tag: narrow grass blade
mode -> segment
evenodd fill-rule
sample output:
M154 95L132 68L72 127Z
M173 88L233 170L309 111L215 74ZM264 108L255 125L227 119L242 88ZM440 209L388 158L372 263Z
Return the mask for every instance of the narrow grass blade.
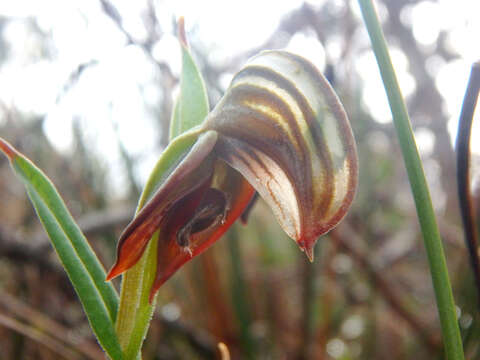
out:
M451 360L456 359L464 359L463 348L456 316L452 291L442 244L428 188L405 104L396 77L380 24L371 0L359 0L362 13L372 44L391 109L398 139L400 144L412 191L427 253L443 336L447 358Z
M83 234L73 219L60 196L51 182L42 171L6 142L0 138L0 150L8 157L15 172L23 182L32 203L79 297L92 328L102 346L112 359L122 359L122 353L114 329L114 323L116 316L118 304L118 296L113 286L105 281L105 271Z
M246 358L253 359L256 352L254 339L252 338L251 329L252 322L251 311L248 299L247 298L248 291L245 279L244 269L247 267L242 258L239 235L239 231L238 226L232 229L229 234L229 238L227 243L230 257L231 268L231 287L232 303L238 323L240 332L240 339L242 350Z

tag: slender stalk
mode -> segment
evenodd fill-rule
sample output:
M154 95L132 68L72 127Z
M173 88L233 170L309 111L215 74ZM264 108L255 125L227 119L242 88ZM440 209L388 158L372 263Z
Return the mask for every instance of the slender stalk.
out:
M124 355L123 360L138 359L142 343L146 335L155 306L156 297L149 304L149 294L156 275L157 251L159 232L157 231L153 236L140 260L131 268L123 274L119 308L116 323L116 330L119 342ZM202 129L198 128L183 134L173 140L157 163L149 178L138 203L137 212L145 205L151 195L155 192L156 188L172 165L197 139Z
M118 320L116 324L116 329L121 347L124 353L124 360L136 359L139 354L140 349L147 332L152 317L156 302L156 296L150 305L149 300L149 293L154 280L156 269L156 250L158 242L158 231L153 237L139 262L123 275Z
M477 300L480 305L480 263L478 251L478 237L475 222L475 209L472 201L470 187L470 139L474 113L480 89L480 62L473 64L462 107L458 130L456 150L457 150L457 180L459 201L462 219L464 227L465 239L469 254L477 291Z
M246 358L254 358L255 350L255 345L250 331L251 321L251 312L249 306L249 302L246 295L248 292L243 269L245 269L243 262L239 240L239 230L237 225L232 228L229 233L228 245L232 270L231 274L232 278L231 284L232 298L234 307L240 327L240 339L244 353Z
M428 188L406 108L394 71L380 24L371 0L359 0L362 13L372 44L389 102L397 135L401 148L417 210L417 214L420 224L427 253L445 346L446 353L448 359L464 359L463 349L454 306L454 301L450 283L442 244Z
M129 270L123 275L119 309L117 317L116 328L119 342L124 355L124 360L128 360L137 358L144 338L145 338L155 306L156 298L149 304L149 293L155 276L156 268L156 249L158 242L158 231L153 237L140 260ZM140 209L144 202L142 197L137 212Z
M98 345L86 338L72 338L64 335L71 330L36 309L31 307L26 303L24 303L19 299L3 291L0 297L0 305L9 313L16 317L10 319L21 325L22 329L33 329L37 332L41 332L45 337L49 337L53 341L57 341L68 346L83 356L81 357L96 360L103 358L103 353ZM21 320L25 323L20 323ZM30 334L25 334L30 337Z
M310 262L303 254L299 252L302 270L302 278L303 282L302 287L302 305L301 340L297 358L298 360L314 358L315 357L312 351L312 345L315 333L315 308L317 297L317 289L315 285L316 275L316 270L318 266L318 262ZM323 242L319 242L314 249L314 255L316 259L318 259L320 247Z

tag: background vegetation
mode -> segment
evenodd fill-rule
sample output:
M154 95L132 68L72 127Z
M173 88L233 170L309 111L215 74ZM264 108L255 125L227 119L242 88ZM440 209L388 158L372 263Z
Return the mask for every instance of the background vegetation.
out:
M160 291L157 310L144 349L144 359L208 359L217 357L216 343L222 340L229 348L234 359L423 359L442 358L443 351L431 280L409 186L392 124L371 104L386 102L384 96L371 95L367 76L359 61L374 62L355 2L322 1L315 3L298 3L285 13L262 44L221 57L208 40L200 38L202 23L193 24L189 32L191 46L207 82L211 103L215 105L233 73L252 55L262 49L290 47L294 50L310 47L309 58L318 52L319 64L336 88L348 112L356 138L360 159L360 183L353 209L340 226L317 243L315 263L311 264L279 228L268 208L260 200L250 215L247 227L237 223L213 248L181 269ZM131 218L151 160L165 147L172 104L178 83L178 63L164 54L173 26L163 20L166 2L146 2L139 16L143 33L123 19L129 16L118 3L99 0L93 13L82 13L87 27L103 21L111 28L111 38L127 50L108 57L73 53L69 71L59 70L55 100L46 106L29 107L0 91L0 134L37 164L51 178L107 268L113 263L117 235ZM103 358L72 288L38 222L21 184L15 180L4 157L0 159L0 348L1 359ZM480 359L478 305L463 239L457 201L454 156L448 123L455 114L446 106L453 102L441 93L438 79L441 68L462 59L463 53L454 46L451 32L440 29L430 45L415 35L409 14L427 2L390 0L378 2L385 33L401 68L414 82L402 84L430 186L447 257L467 359ZM0 84L14 64L27 69L36 64L54 63L63 56L57 35L40 16L0 16ZM110 110L101 118L81 106L95 106L94 88L128 87L130 78L135 85L121 96L139 98L142 112L130 114L133 126L147 126L149 135L129 134L120 118L125 118L117 94L111 94ZM129 64L122 57L133 51L149 71L145 81L136 61L131 68L118 66L111 76L102 76L113 63ZM12 42L12 31L24 31L23 44ZM32 88L41 89L36 78L28 75ZM71 138L62 144L58 137ZM64 118L54 114L59 108ZM26 80L24 93L30 91ZM70 42L79 41L71 34ZM461 101L463 90L456 95Z

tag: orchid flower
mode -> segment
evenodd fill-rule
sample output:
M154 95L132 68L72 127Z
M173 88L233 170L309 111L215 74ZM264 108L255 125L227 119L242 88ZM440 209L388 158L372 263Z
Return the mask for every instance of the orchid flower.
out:
M223 98L201 124L173 140L162 156L168 157L169 149L180 146L180 140L191 139L192 143L167 171L157 190L124 231L118 243L117 260L107 276L109 280L131 268L140 258L153 234L158 231L158 252L156 276L150 295L150 301L158 289L182 265L204 251L222 236L249 205L257 191L270 207L283 230L295 241L313 262L313 247L319 236L329 231L344 217L352 202L357 185L357 153L351 129L343 107L329 83L313 65L302 57L283 51L265 51L253 58L234 77Z

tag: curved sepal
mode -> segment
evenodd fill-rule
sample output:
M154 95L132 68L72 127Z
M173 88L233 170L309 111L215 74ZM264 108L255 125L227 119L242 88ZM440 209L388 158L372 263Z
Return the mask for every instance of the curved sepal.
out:
M253 196L254 189L239 173L216 158L213 150L218 140L218 134L211 130L199 135L198 139L160 185L154 194L123 232L119 240L117 252L117 260L107 276L107 280L112 279L130 268L138 262L154 233L159 230L156 276L150 292L150 303L161 285L172 276L179 267L204 251L223 235L244 210ZM171 151L168 147L163 156L167 157ZM177 137L172 146L179 141Z
M217 161L209 188L202 193L201 201L197 199L198 193L190 195L198 200L196 208L179 203L175 210L171 212L171 218L167 219L160 233L158 248L157 275L150 294L150 300L163 283L167 280L185 263L206 250L212 245L224 234L243 212L250 201L255 191L253 187L236 171L228 167L221 161ZM181 237L182 230L187 227L194 227L189 229L188 240ZM203 219L198 216L199 212L203 212ZM205 215L205 208L209 211L210 215Z
M301 57L282 51L266 51L255 57L236 75L222 100L207 118L205 127L217 131L220 135L216 150L217 155L243 174L270 206L284 231L295 240L311 260L313 256L313 246L318 236L329 231L344 217L353 199L357 184L357 153L351 129L344 109L328 82L313 65Z
M162 156L167 161L173 162L176 166L172 167L154 194L123 232L117 246L117 260L107 276L107 280L112 279L130 268L139 260L152 236L159 228L168 212L177 202L186 197L204 184L211 176L213 169L213 160L211 154L213 148L217 140L217 132L209 131L200 135L194 145L184 150L186 154L176 150L177 161L171 158L172 148L178 147L179 137L167 148ZM195 208L197 204L193 203L189 205ZM162 164L162 158L158 163Z

